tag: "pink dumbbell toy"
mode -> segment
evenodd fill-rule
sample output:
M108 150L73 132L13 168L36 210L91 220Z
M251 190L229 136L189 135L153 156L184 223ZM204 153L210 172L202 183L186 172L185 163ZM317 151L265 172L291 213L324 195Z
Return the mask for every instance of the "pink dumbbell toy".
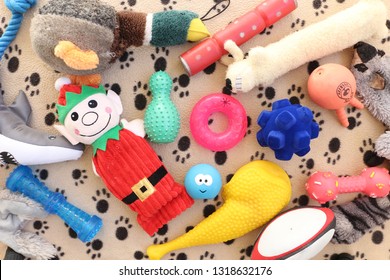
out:
M390 176L387 169L379 167L372 167L370 168L365 168L359 176L339 177L330 172L316 172L310 176L306 184L306 189L310 197L322 204L335 199L339 193L361 192L371 197L383 197L389 194L390 188Z

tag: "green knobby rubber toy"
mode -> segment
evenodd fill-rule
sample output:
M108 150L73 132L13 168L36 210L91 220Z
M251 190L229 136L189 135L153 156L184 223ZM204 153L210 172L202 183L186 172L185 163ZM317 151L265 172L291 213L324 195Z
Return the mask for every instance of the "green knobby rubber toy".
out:
M149 83L149 87L152 93L152 101L147 107L145 112L144 121L145 131L150 141L158 143L169 143L174 141L178 134L180 127L180 116L177 108L170 98L172 87L172 80L166 72L162 71L157 71L151 77Z

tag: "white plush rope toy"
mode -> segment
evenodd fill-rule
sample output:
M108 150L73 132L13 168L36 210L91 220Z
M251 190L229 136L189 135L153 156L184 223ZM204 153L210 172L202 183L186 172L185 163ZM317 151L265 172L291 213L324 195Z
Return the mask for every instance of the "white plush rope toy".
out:
M320 22L311 25L301 30L295 32L274 43L270 44L265 47L260 46L252 48L249 52L247 57L243 59L243 54L240 48L232 41L227 41L224 46L226 50L232 54L235 61L228 66L226 80L230 80L233 92L247 92L259 85L266 86L272 84L276 79L306 63L343 50L352 46L359 41L363 41L372 38L380 38L386 36L388 31L386 27L387 9L384 3L380 0L361 0L349 8L331 16Z

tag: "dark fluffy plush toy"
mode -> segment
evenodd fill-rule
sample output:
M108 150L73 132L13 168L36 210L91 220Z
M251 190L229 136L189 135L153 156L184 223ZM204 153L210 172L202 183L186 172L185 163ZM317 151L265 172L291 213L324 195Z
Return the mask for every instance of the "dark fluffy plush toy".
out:
M106 69L131 46L153 45L158 46L169 46L182 44L188 41L198 41L209 35L207 30L197 14L190 11L166 11L154 13L146 13L130 11L116 11L114 7L99 0L51 0L39 9L32 19L30 31L33 49L43 60L56 70L65 74L73 75L73 82L81 84L100 84L100 74Z
M360 42L355 45L355 53L351 70L356 79L357 87L357 93L362 102L367 109L375 118L381 122L388 128L390 128L390 57L386 55L384 51L380 50L369 44L364 42ZM378 138L375 143L375 149L378 155L385 158L390 159L390 133L387 131Z

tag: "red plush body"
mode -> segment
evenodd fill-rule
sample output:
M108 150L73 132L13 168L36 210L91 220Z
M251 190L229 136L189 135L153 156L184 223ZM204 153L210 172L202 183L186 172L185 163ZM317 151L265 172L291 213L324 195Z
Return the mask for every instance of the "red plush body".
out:
M157 230L190 206L194 203L193 199L189 196L182 185L174 181L173 177L167 172L158 156L145 139L138 136L126 129L122 129L119 133L119 140L112 139L108 140L106 151L98 149L93 159L94 164L97 172L104 182L109 190L119 199L126 203L133 210L138 213L137 221L149 235L153 235ZM145 178L154 178L149 180L140 181ZM138 198L140 192L142 200ZM150 180L154 186L151 188Z

